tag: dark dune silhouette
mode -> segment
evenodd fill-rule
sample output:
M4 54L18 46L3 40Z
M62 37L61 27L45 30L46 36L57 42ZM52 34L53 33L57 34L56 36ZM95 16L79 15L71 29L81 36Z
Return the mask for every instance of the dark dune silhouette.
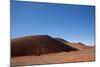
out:
M86 46L86 45L80 42L78 44Z
M61 42L56 40L56 39L51 37L47 35L38 35L36 36L27 36L14 39L11 39L11 55L12 57L21 56L26 56L33 55L40 56L42 54L54 53L66 51L68 52L71 51L76 51L77 49L65 44Z
M67 41L61 38L54 38L57 40L61 42L64 42L69 43L69 41Z

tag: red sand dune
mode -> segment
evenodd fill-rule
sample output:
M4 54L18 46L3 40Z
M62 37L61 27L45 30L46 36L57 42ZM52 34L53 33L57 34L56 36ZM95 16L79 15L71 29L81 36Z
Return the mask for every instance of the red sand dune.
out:
M53 38L49 36L45 35L40 35L38 36L28 36L20 38L14 39L12 39L11 44L11 55L12 57L17 56L21 56L34 55L38 55L52 53L60 52L67 51L68 52L69 51L73 51L78 50L68 45L56 40Z
M79 50L85 49L92 48L92 46L86 46L85 44L78 42L80 43L72 43L60 38L54 38L57 40L65 44L75 48Z
M60 38L53 38L49 36L45 35L41 35L37 36L29 36L13 39L11 39L11 64L14 65L25 65L40 64L44 64L59 63L74 62L90 61L94 61L95 59L95 48L93 47L87 46L81 43L71 43L67 41Z

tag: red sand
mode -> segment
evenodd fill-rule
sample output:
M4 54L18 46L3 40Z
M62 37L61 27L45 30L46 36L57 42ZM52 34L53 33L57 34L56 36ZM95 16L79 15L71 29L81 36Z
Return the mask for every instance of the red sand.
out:
M68 52L64 51L56 53L41 54L40 56L31 55L29 56L21 56L11 57L11 64L14 65L30 65L34 64L32 65L41 64L47 64L62 63L76 62L80 62L87 61L85 62L90 61L95 61L95 47L91 47L77 43L64 42L63 40L63 44L70 46L70 47L78 49L78 51L72 51ZM49 45L52 45L52 41L51 44Z

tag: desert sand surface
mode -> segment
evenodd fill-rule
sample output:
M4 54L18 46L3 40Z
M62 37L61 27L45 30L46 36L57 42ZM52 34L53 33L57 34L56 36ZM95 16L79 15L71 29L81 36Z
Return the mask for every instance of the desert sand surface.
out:
M62 41L64 42L60 41L65 45L70 46L69 48L72 47L71 50L73 51L67 51L55 52L51 52L46 54L46 53L43 54L40 52L42 54L38 55L33 55L35 54L31 55L17 56L12 56L11 59L11 65L17 66L24 65L30 65L45 64L49 64L62 63L77 62L82 62L87 61L85 62L91 61L95 61L95 47L93 46L87 46L83 44L79 43L73 43ZM76 50L72 50L72 48L78 49ZM52 44L53 43L49 44L52 45ZM54 46L55 48L57 47L55 46ZM12 47L15 48L17 47ZM38 47L37 49L39 49ZM46 49L45 47L44 49ZM42 52L44 52L43 50Z
M75 62L90 61L94 61L95 59L95 55L94 48L88 48L90 49L85 49L80 51L66 52L55 53L42 55L40 56L33 56L35 55L31 56L27 56L17 57L11 58L11 61L12 65L29 65L36 64L34 65L39 64L45 64L60 63Z

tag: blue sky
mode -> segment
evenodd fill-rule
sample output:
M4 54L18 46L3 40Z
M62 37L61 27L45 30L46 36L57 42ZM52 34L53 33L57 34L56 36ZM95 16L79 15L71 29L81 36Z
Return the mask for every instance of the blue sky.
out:
M36 2L24 2L12 1L11 6L11 38L22 37L20 36L35 35L49 35L53 37L65 38L63 39L73 42L80 42L90 45L94 45L94 28L95 22L94 24L95 20L95 7L93 6L89 6L75 5L59 4L42 3Z

